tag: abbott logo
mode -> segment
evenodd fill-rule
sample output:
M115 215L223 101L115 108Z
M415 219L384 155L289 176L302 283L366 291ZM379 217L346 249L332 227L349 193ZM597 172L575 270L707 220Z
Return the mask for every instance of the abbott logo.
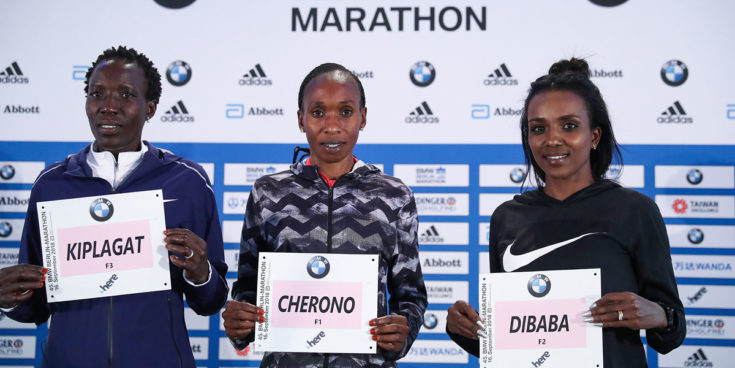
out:
M245 115L244 109L244 105L242 104L226 104L226 118L231 119L242 119Z

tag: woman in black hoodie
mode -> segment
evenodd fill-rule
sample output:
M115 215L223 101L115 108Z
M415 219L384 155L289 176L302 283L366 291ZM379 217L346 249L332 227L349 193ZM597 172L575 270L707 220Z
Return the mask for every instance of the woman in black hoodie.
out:
M490 252L490 272L530 271L598 268L602 270L602 297L583 314L586 322L595 324L603 328L604 367L646 367L646 358L638 330L645 329L647 343L658 352L667 353L680 345L685 337L686 329L683 308L678 296L665 226L657 207L650 198L604 178L614 155L620 159L620 152L613 134L606 106L598 89L589 79L589 68L584 60L572 58L555 63L546 75L533 82L525 102L520 124L527 171L532 167L537 189L524 192L498 207L491 217ZM466 301L458 301L448 310L447 331L451 338L471 354L479 356L478 329L479 314ZM546 252L527 253L556 244Z

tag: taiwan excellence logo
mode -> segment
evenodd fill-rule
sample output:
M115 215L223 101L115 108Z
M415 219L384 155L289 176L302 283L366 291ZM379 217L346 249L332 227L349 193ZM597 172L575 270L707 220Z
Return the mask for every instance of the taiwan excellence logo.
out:
M525 170L521 168L513 168L510 173L509 176L510 180L514 183L518 184L522 182L526 174Z
M670 86L679 86L683 84L687 80L688 76L688 69L685 63L679 60L673 59L666 62L662 67L660 73L662 79L664 83Z
M168 65L166 72L166 77L169 83L175 86L182 86L188 83L192 76L192 70L189 64L182 60L177 60Z
M681 199L677 199L673 202L672 207L676 214L685 214L688 209L688 205L685 200Z
M703 175L701 171L697 169L691 169L687 174L686 179L689 183L693 185L697 185L701 183L703 179Z
M529 279L527 286L529 293L533 296L539 298L546 296L549 292L551 288L551 284L550 280L546 275L542 274L536 274Z
M93 201L90 206L89 211L92 218L97 221L102 222L109 220L112 216L114 212L114 207L111 201L105 198L98 198Z
M419 87L425 87L430 85L434 80L436 76L436 71L433 65L426 61L419 61L412 66L409 74L411 82L415 85Z
M308 262L306 268L308 274L312 277L316 279L321 279L325 277L329 273L330 269L330 263L325 257L321 256L313 256Z
M11 165L10 164L6 164L0 168L0 178L4 179L5 180L9 180L13 178L16 172L15 168Z
M697 228L692 228L687 234L687 238L690 243L695 244L699 244L703 242L704 238L704 233L701 229Z
M424 317L424 321L423 326L427 329L432 330L437 327L438 323L438 319L437 316L433 313L426 313Z
M12 225L9 222L5 221L1 222L0 223L0 238L5 238L9 237L12 233L13 227L12 229Z

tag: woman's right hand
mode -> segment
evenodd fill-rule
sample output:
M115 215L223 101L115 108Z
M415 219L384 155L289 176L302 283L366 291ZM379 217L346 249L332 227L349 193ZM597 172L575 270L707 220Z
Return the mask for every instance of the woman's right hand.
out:
M33 295L33 291L42 287L45 279L45 275L48 271L47 269L37 265L25 264L20 264L7 267L0 270L0 307L5 308L12 308L28 299Z
M247 302L229 301L226 306L225 310L222 314L226 335L233 340L244 340L253 330L256 322L264 322L265 320L263 316L264 312L262 309Z
M447 319L447 330L452 333L461 335L465 337L477 340L478 338L478 331L482 329L478 323L481 320L476 310L470 305L467 302L459 300L454 303L448 310Z

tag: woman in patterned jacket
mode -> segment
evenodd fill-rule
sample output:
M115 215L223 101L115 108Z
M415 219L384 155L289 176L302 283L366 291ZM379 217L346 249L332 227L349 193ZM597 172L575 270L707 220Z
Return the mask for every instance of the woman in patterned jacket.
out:
M416 205L411 190L398 179L384 174L378 168L354 158L353 151L360 132L366 125L366 112L364 90L358 78L343 66L327 62L313 69L302 82L298 98L298 126L306 135L310 150L310 158L292 165L290 170L262 177L254 184L248 201L242 235L237 281L232 294L234 301L229 302L223 316L227 336L231 338L237 348L244 349L253 340L255 323L263 321L263 310L255 305L258 254L262 251L323 253L380 254L377 318L370 321L372 338L377 342L378 354L266 353L261 367L396 367L395 361L406 355L422 324L427 300L418 254Z

